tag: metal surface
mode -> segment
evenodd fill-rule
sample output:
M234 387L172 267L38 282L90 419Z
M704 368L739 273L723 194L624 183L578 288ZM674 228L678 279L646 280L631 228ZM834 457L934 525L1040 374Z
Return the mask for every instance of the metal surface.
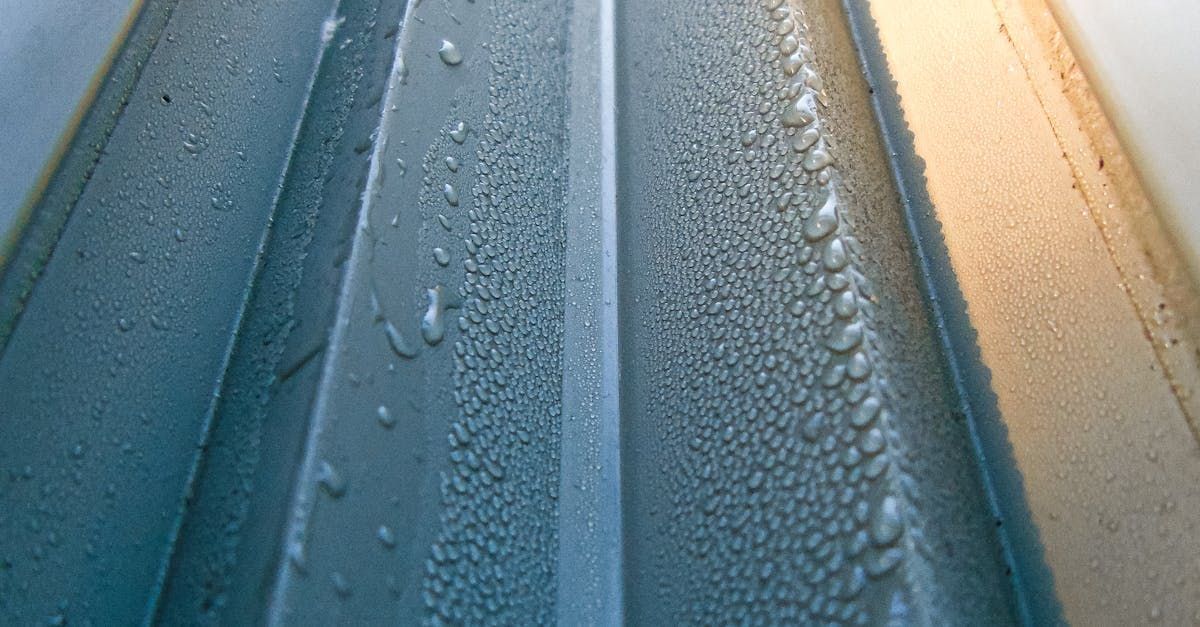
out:
M1011 400L1018 365L1075 386L1094 371L1004 360L1004 307L962 246L963 215L944 147L963 112L929 118L928 95L944 87L919 71L956 54L904 61L900 10L848 1L323 0L202 3L147 1L29 219L0 284L0 623L314 624L1051 623L1081 615L1072 541L1043 517L1047 494L1060 494L1020 416L1079 413ZM1131 334L1130 347L1184 372L1183 362ZM1026 76L1003 93L1035 103L1039 82ZM1136 297L1121 332L1144 329ZM1063 220L1062 238L1078 236L1094 222ZM1012 52L999 43L976 71ZM1009 173L1000 167L971 173L980 182Z
M6 120L5 132L0 135L0 153L7 156L0 165L0 266L8 256L12 242L21 228L29 197L39 194L48 170L52 171L61 148L73 138L76 125L91 104L99 82L106 77L112 60L125 39L126 32L141 9L138 0L104 0L79 4L68 0L15 0L2 7L4 15L0 23L0 84L4 87L0 101L0 120Z

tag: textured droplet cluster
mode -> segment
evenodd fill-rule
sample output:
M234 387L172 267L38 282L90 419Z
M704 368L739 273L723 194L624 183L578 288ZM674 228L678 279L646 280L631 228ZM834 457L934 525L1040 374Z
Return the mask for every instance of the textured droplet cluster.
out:
M886 383L875 367L878 361L871 289L860 270L860 249L845 216L833 141L821 119L826 97L800 12L780 0L699 9L713 16L712 45L732 54L663 56L664 93L677 94L675 123L656 131L652 143L666 148L654 166L658 187L650 193L648 249L655 251L646 271L657 277L650 336L655 363L649 403L660 437L661 492L671 498L655 513L661 545L656 559L660 594L675 619L688 624L865 622L910 614L898 573L905 561L907 502L901 491Z
M447 433L450 465L441 482L443 508L437 538L429 552L422 592L431 622L458 624L542 624L552 620L556 586L558 461L561 405L565 158L565 60L555 42L563 40L566 14L563 2L495 2L491 8L495 37L489 48L488 112L478 124L457 122L447 126L448 148L427 184L441 197L444 213L465 214L466 233L455 233L460 249L433 250L438 264L461 258L465 280L456 293L461 302L454 352L454 394L460 412ZM463 180L473 143L476 168L473 182L460 186L447 182L452 175ZM428 343L441 340L442 332L427 316L421 328ZM444 296L430 290L430 307Z

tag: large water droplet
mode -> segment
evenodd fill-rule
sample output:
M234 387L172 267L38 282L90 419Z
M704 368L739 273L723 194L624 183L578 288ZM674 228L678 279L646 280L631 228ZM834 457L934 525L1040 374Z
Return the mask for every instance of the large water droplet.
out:
M449 134L452 140L459 144L463 144L465 142L469 128L464 121L459 121Z
M387 525L381 525L377 531L377 537L385 548L394 548L396 544L396 539L393 531Z
M462 54L457 45L448 40L442 39L438 53L440 58L446 65L455 66L461 63L463 58Z
M827 345L830 349L840 353L845 353L857 347L862 342L863 330L861 324L857 323L852 323L846 325L835 331L830 335Z
M876 397L872 396L865 399L852 415L852 424L858 428L864 428L873 422L876 417L879 413L881 408L881 403Z
M458 206L459 202L459 194L452 184L446 183L443 188L443 193L447 203L451 206Z
M347 488L347 484L345 480L329 462L325 460L321 461L318 469L317 480L322 489L330 496L334 498L339 498L345 494Z
M428 306L421 323L421 329L422 335L426 342L433 346L440 343L444 336L445 328L443 312L445 304L444 289L441 285L427 290Z
M395 426L396 422L396 418L385 405L379 405L376 412L378 421L382 426L389 429Z
M903 524L898 500L894 496L888 495L883 498L875 512L870 529L872 541L879 546L889 545L895 542L900 536L903 530Z
M837 200L835 191L830 188L820 208L809 218L804 227L804 236L810 241L817 241L827 236L837 228L837 215L836 206Z
M812 97L806 94L791 103L780 118L781 123L786 127L795 128L805 126L813 122L816 118Z

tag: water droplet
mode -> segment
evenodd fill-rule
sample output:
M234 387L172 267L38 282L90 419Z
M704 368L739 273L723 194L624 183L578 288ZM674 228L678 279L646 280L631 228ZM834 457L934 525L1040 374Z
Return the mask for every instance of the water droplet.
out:
M427 290L428 306L421 323L422 336L428 344L433 345L440 343L444 336L445 328L443 312L444 308L444 288L440 285Z
M834 304L834 311L836 316L842 319L848 319L853 317L858 311L857 299L852 291L842 291L836 298Z
M885 445L885 441L881 431L876 428L872 428L863 435L860 445L861 450L868 455L875 455L882 451Z
M826 167L832 163L833 159L828 149L823 142L819 141L816 146L812 147L807 153L802 163L805 170L810 171L816 171Z
M377 537L384 547L389 548L394 548L396 544L396 539L392 530L387 525L381 525L377 531Z
M459 194L452 184L446 183L443 188L443 192L445 199L450 206L455 207L459 205Z
M820 136L820 132L815 128L809 128L794 137L792 145L794 150L799 153L803 153L816 143Z
M458 144L462 144L465 142L469 129L468 125L463 121L459 121L449 134L452 140Z
M861 429L871 424L879 413L881 408L881 403L876 397L872 396L865 399L852 415L851 419L854 426Z
M851 358L846 367L847 376L854 380L859 381L863 380L870 372L870 364L863 352L856 352Z
M347 484L345 480L328 461L322 460L318 468L317 479L322 489L330 496L334 498L339 498L345 494L347 488Z
M901 517L899 502L894 496L888 495L882 499L875 512L870 531L872 540L878 547L892 544L899 538L903 530L903 523Z
M379 405L376 410L378 422L384 427L390 429L395 426L396 422L395 418L388 408L384 405Z
M786 127L792 128L805 126L815 121L816 117L814 110L813 101L812 97L806 94L792 102L780 118L782 124Z
M408 75L408 67L403 54L402 54L397 57L395 71L396 76L400 84L406 84Z
M838 224L836 206L836 192L830 188L827 193L825 200L820 208L809 218L804 227L804 237L810 241L817 241L831 234L836 228Z
M438 53L440 58L446 65L455 66L462 62L462 54L457 45L444 38L441 42Z
M334 37L338 28L345 22L345 16L337 17L330 16L323 22L322 27L321 40L323 44L329 43Z
M903 558L904 554L900 548L896 547L892 547L883 551L873 560L868 565L868 573L873 577L879 577L886 574L896 567Z
M189 133L185 139L183 145L186 151L191 154L196 155L202 152L205 146L196 135Z
M846 324L832 333L827 342L827 346L832 350L841 353L846 353L855 348L862 342L863 330L861 323L855 322L854 323Z
M293 540L288 543L287 552L287 556L290 563L294 569L301 573L306 572L307 568L306 556L303 543Z
M845 268L848 263L848 257L841 239L833 238L826 247L823 258L825 267L832 272L837 272Z

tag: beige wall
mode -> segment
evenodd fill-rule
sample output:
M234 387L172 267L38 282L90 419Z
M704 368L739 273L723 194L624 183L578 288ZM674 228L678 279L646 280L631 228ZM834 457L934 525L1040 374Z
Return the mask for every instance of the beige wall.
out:
M1200 2L1157 0L1135 2L1125 0L1048 0L1087 75L1164 218L1173 226L1195 277L1200 275L1200 84Z

